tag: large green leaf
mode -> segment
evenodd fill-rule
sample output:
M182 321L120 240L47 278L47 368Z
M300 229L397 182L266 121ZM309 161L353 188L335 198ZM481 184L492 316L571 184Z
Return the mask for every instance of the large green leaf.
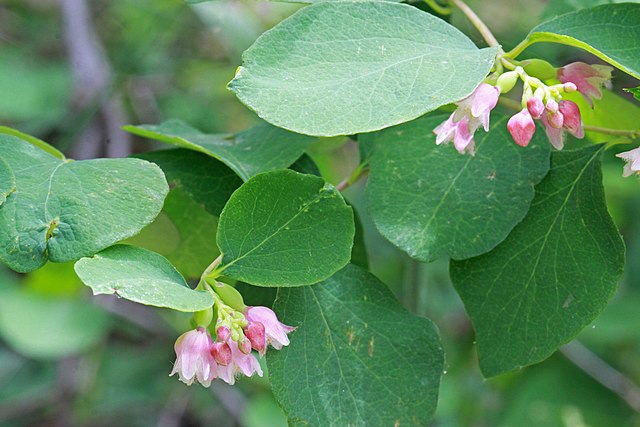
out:
M199 278L208 265L220 254L215 241L218 219L210 214L190 198L188 194L180 188L173 188L167 196L162 212L153 223L143 229L140 233L124 242L136 246L151 250L162 255L187 279L195 279Z
M25 272L32 271L43 265L47 259L56 262L71 261L97 252L112 244L135 234L154 219L161 209L168 187L161 170L154 164L138 159L100 159L81 161L63 161L14 136L0 135L0 157L12 168L16 182L16 191L10 194L0 210L0 260L16 271Z
M585 9L559 16L541 24L532 29L525 42L518 48L517 52L536 42L553 42L578 47L588 51L635 77L640 79L640 24L640 3L620 3L618 4L607 4Z
M232 195L220 218L217 238L218 246L223 253L222 268L225 275L257 286L292 286L309 285L325 279L349 262L354 235L354 225L353 212L336 189L317 176L300 174L289 169L260 174L249 180Z
M274 394L289 417L289 426L427 426L435 410L444 358L437 330L429 320L412 315L398 303L386 286L369 273L352 264L325 281L314 286L294 289L280 289L274 308L283 322L298 328L290 334L291 344L279 351L269 353L267 359L270 377Z
M458 259L468 258L488 251L501 242L525 215L534 196L533 186L543 178L549 167L549 145L542 130L538 130L531 144L525 148L517 146L512 140L506 128L506 116L494 115L489 134L479 131L475 136L477 148L476 156L462 156L450 145L437 147L433 130L447 116L437 115L422 118L366 137L375 143L367 192L369 211L380 233L414 258L423 261L431 261L443 255Z
M327 136L351 134L376 130L413 119L440 106L464 98L485 78L493 63L496 49L490 48L480 50L461 32L441 19L408 5L386 2L323 2L306 7L261 36L243 56L244 64L229 85L241 101L257 112L260 117L277 126L305 134Z
M179 120L173 119L158 125L125 126L124 129L134 134L204 153L225 163L245 181L259 173L288 167L298 159L309 145L314 142L315 138L294 133L263 123L236 134L205 134Z
M485 376L492 376L544 360L561 345L571 340L603 310L616 288L622 273L624 261L624 245L607 211L602 188L599 158L602 150L601 146L592 146L576 151L555 152L552 157L552 166L548 175L536 188L536 196L527 215L503 243L490 252L479 257L451 264L451 278L475 327L481 369Z
M0 207L4 203L9 195L15 191L16 184L15 179L13 172L7 163L0 157Z
M242 184L242 180L229 168L219 161L205 154L185 149L172 149L145 153L135 156L157 164L164 172L167 180L172 187L178 187L190 196L194 202L200 205L212 215L219 216L230 195Z
M75 298L46 297L36 293L13 289L0 292L0 336L14 349L31 358L58 358L87 350L98 343L108 331L111 322L109 316L97 306ZM55 282L55 278L50 277L50 282Z
M148 250L127 245L116 245L102 251L94 256L80 259L74 266L76 272L82 281L93 290L94 294L114 294L120 297L142 304L161 307L167 307L179 311L192 312L210 308L213 304L213 297L208 292L192 290L177 270L162 256Z

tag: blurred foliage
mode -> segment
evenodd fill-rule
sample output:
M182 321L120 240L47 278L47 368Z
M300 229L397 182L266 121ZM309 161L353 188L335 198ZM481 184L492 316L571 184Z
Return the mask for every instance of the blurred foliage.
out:
M188 315L129 304L114 297L91 297L68 264L49 264L42 269L22 277L0 268L0 426L216 426L275 427L287 425L283 413L274 401L265 378L242 379L236 388L215 382L211 388L187 387L170 376L174 339L190 325ZM189 5L182 0L89 0L94 26L113 70L114 80L110 90L122 95L129 124L156 123L175 117L209 133L240 131L255 123L255 117L225 87L239 65L241 54L261 33L297 9L300 5L224 0ZM434 426L522 426L577 427L640 426L640 414L559 353L541 365L485 381L477 368L472 329L460 300L449 281L447 259L419 265L379 236L365 208L362 181L344 193L360 218L371 271L388 285L403 304L416 314L430 317L440 328L446 352L446 367ZM0 124L16 127L68 150L94 113L95 105L79 112L74 109L74 84L64 41L60 2L52 0L5 0L0 6ZM605 152L603 169L609 209L627 244L626 276L609 308L578 338L590 350L638 386L640 382L640 180L621 178L622 162L613 156L620 148ZM173 190L159 219L132 240L166 255L187 278L194 278L217 254L214 238L218 220L179 189ZM603 1L535 0L476 0L468 2L490 25L507 50L516 45L540 19ZM336 184L358 164L358 145L339 138L315 144L297 168L316 170L309 157L326 179ZM524 56L539 56L557 65L576 60L593 61L591 56L573 49L545 44L528 49ZM239 284L248 304L272 305L275 290ZM484 43L472 26L456 11L450 21L480 44ZM616 89L638 85L618 71L613 82ZM152 142L136 140L138 153L153 148ZM626 100L608 97L604 101L613 108ZM619 117L621 126L633 123L634 118Z

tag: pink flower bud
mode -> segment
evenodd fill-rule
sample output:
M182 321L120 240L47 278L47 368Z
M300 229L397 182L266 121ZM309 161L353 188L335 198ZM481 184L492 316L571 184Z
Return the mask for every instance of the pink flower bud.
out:
M562 128L564 119L562 113L559 112L559 104L554 100L548 100L546 106L546 115L549 125L554 128L558 129Z
M215 340L222 342L226 342L229 340L230 336L230 330L227 326L221 325L216 330L217 339Z
M568 82L563 84L563 90L567 93L571 93L576 91L577 90L577 86L573 83L572 82Z
M537 119L541 117L544 112L545 108L543 103L541 99L537 96L533 96L527 100L527 108L532 118Z
M536 128L535 124L528 110L525 108L510 118L508 122L507 127L516 144L524 147L528 145L534 135Z
M275 313L270 308L259 306L247 307L245 314L248 321L261 323L265 327L266 343L278 350L289 344L289 340L287 334L295 330L295 328L284 324L279 321Z
M578 91L582 94L589 104L593 107L592 98L601 99L602 95L600 88L610 81L613 68L605 65L591 65L581 62L574 62L558 69L558 79L563 83L571 82L575 85Z
M563 126L567 131L573 135L578 138L584 138L584 133L583 124L582 124L580 111L578 105L572 101L564 100L559 102L559 111L562 115L564 119Z
M266 341L265 328L263 324L259 322L249 322L245 330L245 335L251 343L253 349L257 351L262 355L264 355L266 348Z
M251 351L251 343L248 339L244 338L243 338L238 342L238 346L240 351L245 354L249 354Z
M217 363L223 366L227 366L231 363L232 355L231 349L229 345L225 342L213 342L211 349L211 353Z
M552 127L549 123L547 118L547 114L543 114L540 119L545 127L545 131L550 143L558 150L562 150L564 143L564 132L562 128L558 128Z

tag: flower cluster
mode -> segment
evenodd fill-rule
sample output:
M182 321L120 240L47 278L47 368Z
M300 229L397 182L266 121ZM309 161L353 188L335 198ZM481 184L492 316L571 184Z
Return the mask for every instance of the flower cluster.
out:
M170 375L178 374L180 380L189 386L196 380L207 388L216 377L233 386L237 373L250 377L255 373L262 377L263 373L257 358L251 351L255 349L262 358L268 345L278 350L290 343L287 334L296 329L280 322L274 312L266 307L245 307L243 312L236 311L216 296L216 307L218 314L216 325L216 336L214 340L206 327L202 325L181 335L175 343L176 362Z
M585 137L579 107L575 102L563 99L564 94L579 91L592 106L592 98L600 99L602 95L600 88L610 80L612 67L598 65L589 65L579 62L564 66L555 71L560 84L548 85L539 79L530 75L520 66L514 66L512 70L493 78L495 85L483 82L466 98L456 103L457 107L453 114L444 122L434 129L437 144L453 141L455 148L461 153L475 154L474 134L481 124L486 132L489 128L489 113L497 104L500 94L510 91L519 79L523 81L522 109L509 119L507 127L512 137L517 144L524 147L528 145L537 129L534 120L541 120L550 143L558 150L563 148L565 131L579 138Z

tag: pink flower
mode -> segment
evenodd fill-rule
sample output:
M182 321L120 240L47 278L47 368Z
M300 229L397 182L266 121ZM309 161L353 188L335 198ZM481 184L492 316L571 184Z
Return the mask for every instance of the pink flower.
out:
M634 174L640 174L640 147L635 148L635 149L617 154L616 157L622 158L626 163L623 170L623 176L626 177L630 176Z
M527 100L527 108L531 116L535 119L539 119L542 115L544 113L545 107L541 99L537 96L533 96Z
M295 330L295 328L284 324L279 321L275 313L270 308L259 306L254 307L250 306L245 311L245 316L248 321L261 323L264 327L266 338L266 344L270 344L274 348L278 350L289 344L289 340L287 334Z
M212 340L208 331L202 327L198 327L197 329L189 331L183 334L177 339L174 347L176 355L176 360L170 376L178 373L180 381L190 386L196 380L206 387L210 385L212 380L216 378L217 370L217 365L211 353Z
M564 143L564 132L562 127L558 128L551 125L548 120L547 114L543 114L540 119L545 127L545 131L549 141L552 145L554 147L559 150L562 150Z
M263 372L257 359L252 353L246 354L240 351L237 342L230 340L228 343L231 350L231 362L226 366L218 366L218 376L232 386L235 382L235 375L240 372L245 376L250 377L256 372L261 378L263 376Z
M602 95L600 88L610 81L613 68L605 65L591 65L581 62L574 62L558 69L558 79L563 83L573 83L591 106L593 107L592 98L601 99Z
M584 136L584 131L579 108L575 102L567 100L563 100L559 102L559 111L563 116L563 126L566 130L577 138L582 139Z
M439 145L453 140L456 150L461 154L468 152L473 156L475 153L475 142L472 134L469 129L469 122L467 118L464 118L458 122L453 121L455 112L447 120L435 128L433 132L436 134L436 144Z
M251 347L255 350L259 352L261 356L265 354L266 348L267 347L265 326L260 322L249 322L245 330L245 335L251 343Z
M508 130L516 143L521 146L526 147L531 140L535 132L536 127L532 117L527 108L524 108L518 113L511 117L507 125Z
M215 341L212 345L211 350L211 354L215 360L219 365L226 366L230 364L232 356L231 350L229 344L226 342Z
M472 156L475 152L475 143L473 136L476 130L482 125L485 131L489 130L490 111L496 106L500 93L500 89L485 83L481 83L468 97L456 103L458 107L450 117L444 122L434 129L436 136L436 144L441 144L446 142L453 141L458 152L462 153L469 152Z

